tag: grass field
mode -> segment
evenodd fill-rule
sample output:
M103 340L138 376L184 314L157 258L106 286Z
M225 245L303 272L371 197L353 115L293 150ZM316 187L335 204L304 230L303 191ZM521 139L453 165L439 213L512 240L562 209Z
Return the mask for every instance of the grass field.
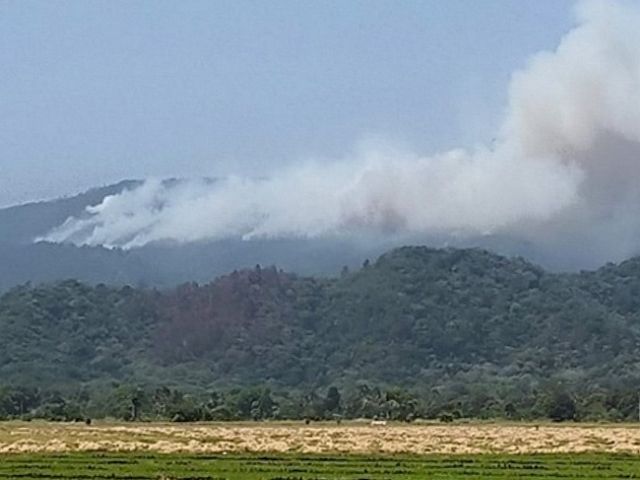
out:
M601 454L528 455L422 456L318 456L281 454L277 455L216 455L115 453L70 453L66 454L15 454L0 456L0 479L158 479L297 480L328 479L373 480L396 480L441 479L451 480L508 479L623 479L640 477L640 456Z
M92 425L36 422L0 422L0 479L99 479L103 478L256 480L419 479L607 479L640 478L640 428L629 425L585 425L467 424L449 425L427 424L373 426L363 423L305 425L301 423L179 424L128 424L100 423Z

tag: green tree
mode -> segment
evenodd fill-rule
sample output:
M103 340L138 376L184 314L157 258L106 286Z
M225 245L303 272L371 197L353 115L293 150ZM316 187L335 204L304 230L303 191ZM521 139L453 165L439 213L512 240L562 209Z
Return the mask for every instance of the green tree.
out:
M328 389L325 401L325 411L332 414L337 413L341 410L341 396L337 387L332 386Z
M550 394L546 401L546 413L548 417L554 421L560 422L561 421L575 420L577 409L575 400L568 392L561 390L555 391Z

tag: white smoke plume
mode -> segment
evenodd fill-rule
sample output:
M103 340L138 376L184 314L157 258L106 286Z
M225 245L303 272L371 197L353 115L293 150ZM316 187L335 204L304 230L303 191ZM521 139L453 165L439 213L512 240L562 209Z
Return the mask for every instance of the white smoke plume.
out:
M640 173L640 9L636 4L608 1L586 1L576 7L576 26L564 36L555 51L538 53L511 80L505 120L492 145L471 150L461 149L424 157L410 152L366 150L347 158L328 163L309 162L276 172L263 180L234 177L216 181L188 181L171 184L150 180L139 188L106 198L101 204L90 207L82 218L71 218L44 237L48 241L130 248L158 241L184 242L235 237L247 238L312 237L374 233L453 235L459 237L493 234L515 235L547 242L574 240L590 235L597 244L618 254L634 253L640 239L640 187L637 180Z

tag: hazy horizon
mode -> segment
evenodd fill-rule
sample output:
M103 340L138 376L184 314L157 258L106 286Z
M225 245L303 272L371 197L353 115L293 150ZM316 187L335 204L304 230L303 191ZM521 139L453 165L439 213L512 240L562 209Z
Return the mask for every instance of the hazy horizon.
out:
M64 193L133 178L146 180L139 188L111 195L37 233L36 240L129 250L158 242L183 243L232 239L350 239L399 244L417 239L441 238L446 243L480 245L500 237L550 258L572 257L577 265L621 260L640 252L640 189L634 180L640 173L640 4L628 1L585 0L574 3L537 3L524 12L516 2L355 2L253 4L240 2L135 3L2 4L14 21L4 24L11 40L24 39L8 56L10 67L1 91L9 112L0 135L4 154L2 198L38 197L46 191ZM160 181L168 177L188 179L171 185Z
M269 174L282 167L314 159L320 161L341 159L357 151L361 144L389 144L428 155L454 147L490 142L507 102L506 90L511 74L539 50L553 48L572 23L572 2L437 1L305 2L281 1L259 4L246 1L191 2L81 2L9 1L0 3L0 59L5 69L0 78L0 102L4 114L0 120L0 206L58 197L128 178L221 176L232 174Z

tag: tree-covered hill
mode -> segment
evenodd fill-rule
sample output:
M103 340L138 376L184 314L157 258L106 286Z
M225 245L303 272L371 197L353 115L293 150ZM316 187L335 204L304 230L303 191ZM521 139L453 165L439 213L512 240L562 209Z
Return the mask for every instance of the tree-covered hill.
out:
M500 414L508 403L528 412L535 407L539 392L562 388L602 403L606 397L636 390L640 384L640 263L637 259L578 274L551 274L519 258L509 259L480 250L432 249L424 247L406 247L390 251L354 272L345 269L337 279L318 279L285 273L273 267L236 271L205 285L187 284L163 292L122 287L90 286L73 281L34 287L27 285L12 289L0 299L0 384L67 390L82 388L98 390L124 384L153 388L164 386L195 392L262 384L279 391L312 392L334 385L347 390L373 385L405 388L439 406L458 402L468 415Z

